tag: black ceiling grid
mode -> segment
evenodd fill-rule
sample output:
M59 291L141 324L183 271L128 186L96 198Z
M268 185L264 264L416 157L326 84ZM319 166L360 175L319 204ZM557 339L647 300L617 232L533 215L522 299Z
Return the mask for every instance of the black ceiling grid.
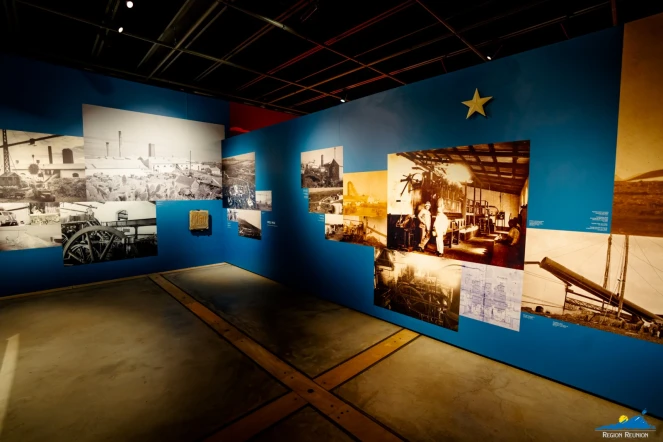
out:
M643 0L452 0L441 2L430 0L383 0L377 3L346 0L134 0L134 7L129 10L125 0L1 0L0 49L9 52L168 88L198 93L299 115L314 112L341 104L341 98L354 99L482 63L559 42L613 26L612 8L617 7L617 25L663 11L663 3Z

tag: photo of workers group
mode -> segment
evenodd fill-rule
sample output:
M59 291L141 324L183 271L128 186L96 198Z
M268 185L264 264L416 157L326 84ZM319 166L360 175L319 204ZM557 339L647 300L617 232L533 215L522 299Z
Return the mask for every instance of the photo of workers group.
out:
M530 147L529 141L512 142L476 145L392 154L388 159L388 214L387 247L391 249L436 256L462 261L523 270L525 248Z

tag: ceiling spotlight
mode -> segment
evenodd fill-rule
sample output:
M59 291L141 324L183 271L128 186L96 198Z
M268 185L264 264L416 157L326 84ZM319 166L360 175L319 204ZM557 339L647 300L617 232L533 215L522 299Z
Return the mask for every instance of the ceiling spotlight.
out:
M129 0L126 3L127 8L132 9L134 5L133 1Z
M489 61L493 59L492 58L491 56L487 56L487 58Z
M341 97L340 102L345 103L346 101L343 97L342 99Z
M123 31L123 27L120 27L118 30L119 33L122 33Z

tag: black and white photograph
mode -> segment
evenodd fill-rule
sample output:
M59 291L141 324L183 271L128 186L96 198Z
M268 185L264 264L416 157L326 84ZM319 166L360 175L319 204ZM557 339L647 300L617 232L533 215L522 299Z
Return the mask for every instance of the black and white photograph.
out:
M302 188L343 188L343 146L335 147L304 152L301 153L301 184Z
M232 222L237 222L237 219L238 209L227 209L227 221Z
M59 203L0 203L0 251L6 251L53 247L61 246L61 236Z
M388 156L388 247L397 250L514 269L523 269L526 234L530 147L529 140L454 147L392 154Z
M663 238L583 232L530 229L526 253L526 264L523 284L522 311L636 338L663 344L663 283L661 276L663 265Z
M374 218L387 218L387 171L376 171L374 172L369 172L349 173L344 175L343 202L343 214Z
M343 213L343 188L339 187L340 188L313 188L309 189L309 213L330 214L334 214L338 215Z
M371 218L363 216L347 215L343 215L343 235L340 241L363 245L378 248L383 248L387 246L387 217Z
M460 309L462 262L453 260L442 260L432 256L383 249L375 249L374 286L374 301L375 305L437 325L453 331L458 331Z
M257 209L261 211L267 212L268 211L272 211L272 190L266 191L256 191L256 201Z
M157 223L155 202L131 201L127 202L98 202L60 203L61 229L64 266L71 266L152 256L157 256Z
M225 136L225 127L221 125L89 105L83 105L83 124L85 143L85 163L88 201L150 201L173 200L208 200L221 199L221 143Z
M335 241L342 241L344 234L343 215L325 214L325 239Z
M261 211L255 210L237 210L238 232L239 236L261 240Z
M223 187L223 207L244 210L257 210L256 192L255 159L255 152L222 159Z
M82 201L86 199L86 189L83 138L79 137L47 134L2 129L2 150L3 168L0 177L0 203L27 202L67 202Z

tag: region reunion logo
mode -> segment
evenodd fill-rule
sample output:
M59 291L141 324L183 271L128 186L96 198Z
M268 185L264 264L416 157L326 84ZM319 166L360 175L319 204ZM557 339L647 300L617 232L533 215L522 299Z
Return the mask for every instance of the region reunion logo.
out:
M607 425L596 428L596 431L602 432L604 438L648 438L650 433L651 432L655 431L656 427L650 424L645 420L644 416L648 410L643 410L643 412L639 415L629 418L625 415L620 416L617 423Z

